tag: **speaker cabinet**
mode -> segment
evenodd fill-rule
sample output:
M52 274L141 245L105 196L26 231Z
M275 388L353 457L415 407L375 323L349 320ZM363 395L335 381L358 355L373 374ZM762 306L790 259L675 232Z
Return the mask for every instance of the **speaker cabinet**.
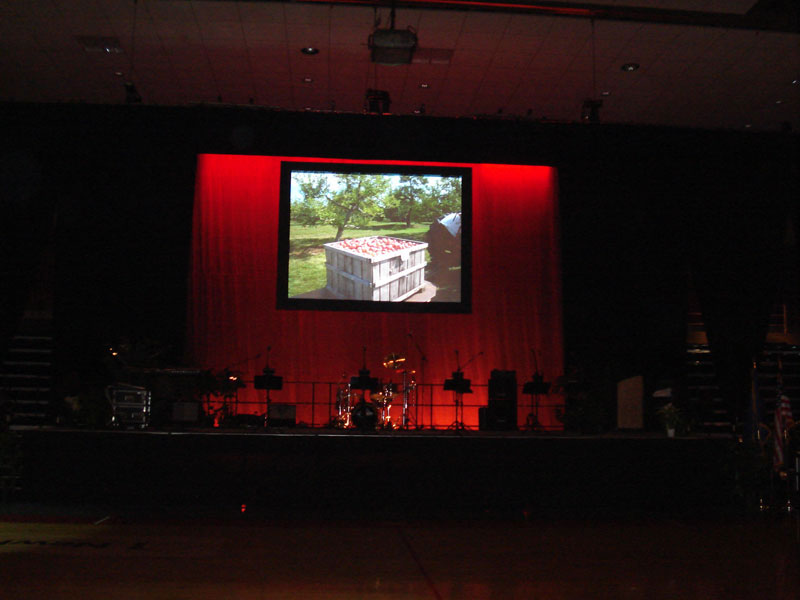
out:
M516 403L517 393L516 371L492 370L488 386L489 390L489 400L510 400Z
M483 419L479 410L479 428L485 430L517 430L517 392L516 371L492 370L489 382L489 395L488 404L483 413Z

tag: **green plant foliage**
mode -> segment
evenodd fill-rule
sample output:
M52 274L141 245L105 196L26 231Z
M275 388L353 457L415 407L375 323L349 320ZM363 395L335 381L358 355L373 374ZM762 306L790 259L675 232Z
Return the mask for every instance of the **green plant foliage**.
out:
M338 242L348 224L363 225L381 215L386 196L390 190L388 177L381 175L357 174L343 174L338 176L336 187L332 185L329 177L324 174L303 173L295 175L295 179L302 198L292 205L292 219L301 224L312 225L318 223L334 225L336 229L334 240Z

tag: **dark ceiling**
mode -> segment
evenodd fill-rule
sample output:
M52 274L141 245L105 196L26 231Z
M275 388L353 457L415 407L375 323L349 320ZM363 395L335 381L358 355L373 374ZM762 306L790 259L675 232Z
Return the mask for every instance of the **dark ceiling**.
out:
M368 38L376 27L390 27L389 3L357 0L346 1L82 0L0 0L0 97L2 101L115 104L128 102L124 84L131 81L143 104L173 106L202 104L249 105L293 111L364 112L367 89L387 90L391 98L390 113L456 117L504 117L570 122L582 120L586 99L603 101L597 115L602 122L699 128L771 131L800 127L800 47L796 3L789 0L632 0L574 3L437 0L396 2L396 28L413 28L420 42L410 65L388 66L371 63ZM301 53L304 46L320 50L315 56ZM628 62L640 65L636 71L621 70Z

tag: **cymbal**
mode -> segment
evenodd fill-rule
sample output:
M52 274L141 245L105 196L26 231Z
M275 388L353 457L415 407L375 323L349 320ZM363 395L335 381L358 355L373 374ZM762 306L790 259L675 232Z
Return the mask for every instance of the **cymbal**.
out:
M391 353L385 356L382 365L386 368L399 369L406 360L406 359L403 355L396 353Z

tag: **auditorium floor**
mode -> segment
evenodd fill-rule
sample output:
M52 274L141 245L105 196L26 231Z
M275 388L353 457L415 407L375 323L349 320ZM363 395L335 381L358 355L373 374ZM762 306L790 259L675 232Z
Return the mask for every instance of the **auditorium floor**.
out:
M690 519L647 517L587 519L565 518L443 519L435 521L361 521L357 505L343 516L273 519L232 510L226 514L138 514L86 508L81 510L0 505L0 579L3 599L83 599L309 599L573 599L598 598L653 599L768 598L772 600L800 599L800 561L798 557L800 522L795 515L758 515L746 518Z

